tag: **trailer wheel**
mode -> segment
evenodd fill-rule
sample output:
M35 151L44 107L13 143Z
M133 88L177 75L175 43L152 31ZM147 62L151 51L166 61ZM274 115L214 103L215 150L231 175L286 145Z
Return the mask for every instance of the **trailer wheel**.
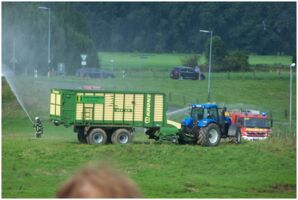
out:
M117 129L117 131L116 129L112 135L112 143L115 144L127 144L131 142L132 140L132 134L126 129Z
M89 134L88 133L87 140L88 144L105 144L107 141L107 136L106 132L103 129L99 128L94 128L94 130L93 128Z
M207 126L208 127L201 128L200 133L199 139L202 146L217 146L220 141L221 137L221 133L219 128L218 125L212 123Z

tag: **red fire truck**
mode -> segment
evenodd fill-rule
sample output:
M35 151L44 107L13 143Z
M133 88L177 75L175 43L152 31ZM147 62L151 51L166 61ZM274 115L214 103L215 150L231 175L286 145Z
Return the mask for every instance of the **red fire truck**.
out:
M241 135L243 139L252 141L255 140L262 140L267 138L271 134L272 120L269 121L269 119L265 112L261 113L258 111L243 111L241 112L232 112L231 115L232 124L236 124L240 129Z

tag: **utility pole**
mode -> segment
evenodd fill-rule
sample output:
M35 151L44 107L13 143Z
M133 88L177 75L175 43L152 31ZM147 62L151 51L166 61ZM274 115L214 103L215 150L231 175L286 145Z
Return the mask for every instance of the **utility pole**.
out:
M41 6L37 8L41 9L49 11L48 12L48 77L50 77L51 71L51 52L50 54L51 46L51 8L42 6Z
M210 102L210 86L211 82L210 84L211 78L211 70L212 54L212 31L206 30L200 30L200 32L206 33L210 33L210 42L209 57L209 67L208 82L208 102Z
M290 103L289 108L289 128L291 132L292 126L292 70L295 66L297 64L293 63L290 65L290 90L289 105Z

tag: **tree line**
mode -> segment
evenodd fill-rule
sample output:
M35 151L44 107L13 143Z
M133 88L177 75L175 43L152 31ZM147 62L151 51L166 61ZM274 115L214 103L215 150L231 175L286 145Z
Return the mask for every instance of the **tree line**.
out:
M201 53L205 51L207 56L210 35L199 31L201 29L212 30L214 38L214 62L220 62L232 52L240 51L251 54L277 54L296 55L296 2L246 2L242 3L238 2L118 2L61 3L57 2L3 2L2 7L2 62L11 65L14 49L17 62L17 69L21 71L32 70L36 68L41 72L45 73L49 67L47 63L48 19L48 12L37 8L41 5L51 8L51 67L55 68L59 62L65 63L67 72L73 74L80 66L80 54L88 54L87 62L89 66L96 67L100 66L97 51L128 52L183 53ZM226 62L231 62L234 58L226 58ZM241 56L235 52L235 56Z
M113 3L101 2L103 3L76 3L74 7L86 17L97 48L103 51L128 51L151 52L178 52L183 53L202 52L209 35L205 33L200 33L200 29L212 30L214 35L219 36L225 44L228 50L239 50L256 54L281 54L294 55L296 47L296 3L292 2L210 2L173 2L143 2L121 3L117 2Z

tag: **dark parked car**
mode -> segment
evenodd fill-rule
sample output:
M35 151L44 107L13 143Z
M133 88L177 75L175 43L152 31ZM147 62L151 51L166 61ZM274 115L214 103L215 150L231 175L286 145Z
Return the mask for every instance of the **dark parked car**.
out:
M96 68L83 67L83 68L78 69L76 72L76 76L81 77L98 78L113 78L115 77L113 73L108 71L100 70Z
M181 66L182 67L177 67L172 70L170 74L170 77L173 79L190 79L195 80L199 78L199 73L196 72L193 68L189 67L185 67ZM204 80L205 78L204 74L202 73L200 73L201 77L200 76L200 80Z

